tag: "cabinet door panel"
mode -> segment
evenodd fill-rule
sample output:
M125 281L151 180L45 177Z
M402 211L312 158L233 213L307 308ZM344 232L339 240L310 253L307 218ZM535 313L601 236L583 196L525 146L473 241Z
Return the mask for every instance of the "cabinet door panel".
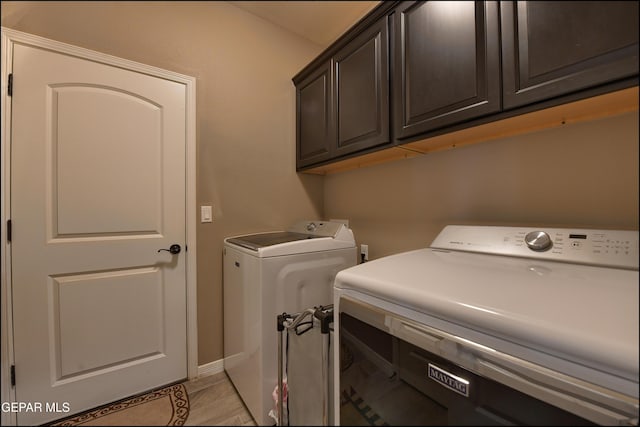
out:
M631 76L638 73L638 1L518 1L520 2L501 2L502 47L504 88L503 98L504 108L511 108L551 98Z
M500 79L499 56L498 12L496 2L427 1L402 3L394 13L396 37L395 44L394 113L396 138L401 139L500 110Z
M297 100L297 164L298 168L329 159L331 155L331 143L333 136L334 122L332 118L331 95L331 62L329 61L296 86Z
M389 129L389 92L388 69L388 40L387 21L386 17L353 40L335 55L335 69L337 109L337 144L334 152L338 156L390 142Z

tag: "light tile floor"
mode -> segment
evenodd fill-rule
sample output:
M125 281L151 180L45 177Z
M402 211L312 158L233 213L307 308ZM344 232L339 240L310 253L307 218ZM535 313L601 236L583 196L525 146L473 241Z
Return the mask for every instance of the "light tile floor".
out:
M256 426L255 422L225 372L204 376L184 383L189 397L190 410L185 426L212 426L216 425L237 426Z

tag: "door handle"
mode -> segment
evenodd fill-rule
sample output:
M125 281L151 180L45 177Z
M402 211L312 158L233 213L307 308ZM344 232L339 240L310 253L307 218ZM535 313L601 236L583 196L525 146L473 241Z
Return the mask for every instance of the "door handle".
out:
M169 252L174 255L180 253L181 251L181 246L178 244L173 244L168 248L170 249L160 249L156 252L166 251Z

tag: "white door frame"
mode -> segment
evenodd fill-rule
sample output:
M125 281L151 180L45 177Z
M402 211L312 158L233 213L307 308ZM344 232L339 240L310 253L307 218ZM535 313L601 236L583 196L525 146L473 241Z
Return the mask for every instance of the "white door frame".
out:
M185 252L186 260L187 319L187 371L189 380L195 378L198 373L197 348L197 323L196 212L196 79L192 77L60 42L2 27L1 32L1 90L0 94L1 106L0 125L2 129L0 151L2 157L0 175L2 182L0 201L1 226L1 266L2 270L0 294L1 302L1 355L0 388L3 406L6 402L15 402L15 389L11 387L10 368L13 363L13 338L11 292L11 261L10 244L7 240L7 221L11 219L10 190L11 165L10 160L11 122L11 105L8 101L8 76L12 70L13 45L18 44L29 45L161 78L184 84L186 89L186 245L189 251ZM15 425L16 421L15 414L1 410L1 425Z

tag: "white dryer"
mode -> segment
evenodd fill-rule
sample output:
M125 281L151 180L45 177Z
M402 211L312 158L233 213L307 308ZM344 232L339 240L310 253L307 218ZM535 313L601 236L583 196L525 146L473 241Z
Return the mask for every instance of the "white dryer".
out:
M285 231L260 233L226 238L224 242L223 284L224 292L224 368L258 425L273 425L275 420L267 415L274 407L272 393L277 384L277 314L296 313L312 307L333 304L333 281L338 272L357 263L357 249L352 231L342 223L329 221L300 221Z

